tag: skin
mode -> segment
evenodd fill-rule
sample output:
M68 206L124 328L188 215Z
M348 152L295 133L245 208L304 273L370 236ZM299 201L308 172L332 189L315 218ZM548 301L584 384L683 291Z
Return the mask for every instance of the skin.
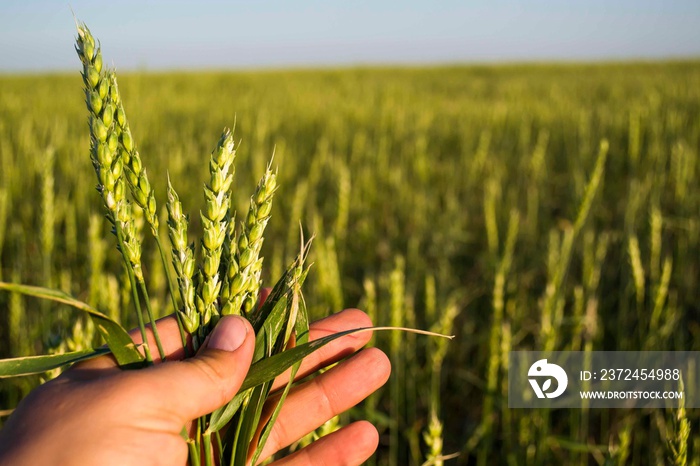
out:
M121 371L111 357L106 356L78 364L56 379L34 390L17 408L0 434L0 464L25 465L183 465L187 463L187 446L180 434L184 426L191 426L192 420L216 409L234 396L248 372L254 345L253 331L245 319L225 316L195 357L184 360L176 322L172 317L158 321L158 328L168 361L139 371ZM390 364L385 354L378 349L368 348L348 358L330 370L293 388L283 407L261 457L266 458L297 440L329 419L355 405L385 383L390 374ZM272 463L277 466L318 465L359 465L374 453L378 443L378 433L370 423L359 420L295 453ZM297 379L301 378L328 364L342 359L363 347L371 336L370 332L341 337L303 360ZM310 338L314 339L343 330L368 326L372 323L363 311L349 309L316 322L310 328ZM275 388L282 388L290 377L287 373L276 378ZM132 333L134 340L140 344L139 335Z

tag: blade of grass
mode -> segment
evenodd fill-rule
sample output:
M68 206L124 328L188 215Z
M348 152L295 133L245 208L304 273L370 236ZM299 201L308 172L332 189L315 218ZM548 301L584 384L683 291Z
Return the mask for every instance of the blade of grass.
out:
M257 464L258 460L266 442L278 417L284 402L294 382L297 372L301 365L300 361L292 366L290 378L281 395L269 420L264 428L259 440L251 462L253 465ZM295 306L294 301L298 307L297 316L294 327L295 334L298 335L296 344L307 344L309 337L309 332L308 313L305 302L300 292L293 295L293 302L292 306Z
M136 348L131 338L123 327L115 321L98 311L88 304L78 300L62 291L40 287L0 282L0 289L23 294L66 304L89 314L98 330L105 340L109 348L120 366L137 364L143 362L143 357Z
M111 352L107 347L82 350L68 353L14 358L0 360L0 379L10 377L24 376L28 375L41 373L81 361L91 359Z
M363 327L361 328L351 329L323 337L295 347L269 357L255 363L251 367L246 378L243 383L240 390L243 391L261 384L273 379L307 356L331 342L344 336L363 332L393 330L406 331L429 336L441 337L451 339L455 337L426 331L399 327Z
M241 427L234 441L235 449L234 454L229 457L226 450L224 450L223 464L229 463L231 465L247 464L247 459L250 445L256 431L262 412L266 400L272 385L272 379L255 387L247 407L242 412Z

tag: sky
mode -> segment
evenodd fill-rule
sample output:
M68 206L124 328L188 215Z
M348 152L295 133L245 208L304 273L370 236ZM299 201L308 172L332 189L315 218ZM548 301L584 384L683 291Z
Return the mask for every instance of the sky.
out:
M72 10L102 43L104 60L120 70L208 69L228 69L479 62L578 61L654 59L700 57L700 0L449 0L397 1L375 0L260 0L242 1L126 0L98 1L0 0L0 72L74 71L78 62L73 47L75 29Z

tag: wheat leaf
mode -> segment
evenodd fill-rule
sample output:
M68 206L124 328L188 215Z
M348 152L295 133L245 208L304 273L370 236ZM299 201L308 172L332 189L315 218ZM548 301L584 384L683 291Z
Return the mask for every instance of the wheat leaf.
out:
M329 335L295 347L280 353L271 356L255 363L251 367L239 391L243 391L270 380L281 374L293 365L327 344L341 337L352 334L372 331L395 330L408 332L451 339L455 337L426 331L400 327L364 327L348 330Z
M66 304L89 314L98 330L105 340L109 348L120 366L136 365L143 361L143 357L136 348L131 338L123 327L115 321L95 309L91 306L61 291L40 287L0 282L0 289L23 294Z
M96 349L88 349L68 353L36 356L31 356L0 360L0 378L23 376L42 373L66 365L108 354L110 350L107 348L98 348Z
M284 402L293 384L297 372L302 364L300 360L292 366L290 378L278 400L271 416L264 428L257 445L251 464L257 464L259 457L279 415ZM309 333L308 312L302 295L300 293L293 295L293 302L295 299L298 306L295 322L294 331L297 336L296 345L307 344L309 337Z

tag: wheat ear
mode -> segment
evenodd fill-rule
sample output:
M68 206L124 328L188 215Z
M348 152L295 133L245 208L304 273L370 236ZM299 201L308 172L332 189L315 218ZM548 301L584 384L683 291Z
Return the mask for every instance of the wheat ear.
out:
M233 247L229 252L228 267L223 294L222 315L239 314L242 310L247 314L254 309L260 287L260 277L263 259L259 257L263 242L263 236L264 230L269 220L273 196L277 186L276 177L269 164L265 173L258 183L256 190L250 201L250 207L245 220L242 223L240 235L237 239L237 252Z
M233 181L234 171L233 163L236 155L231 130L225 129L216 148L211 155L209 167L210 175L210 182L204 186L205 207L201 214L203 228L202 247L202 266L200 270L200 280L195 301L197 309L200 315L202 329L206 331L206 327L209 323L212 316L219 314L216 304L222 284L219 274L219 269L223 243L226 238L228 225L227 218L230 202L229 191Z
M168 177L168 200L166 205L168 212L168 230L172 248L173 263L177 276L179 292L184 306L177 311L180 316L184 326L188 332L193 334L199 328L199 319L195 306L195 291L193 277L195 267L194 244L188 244L187 236L188 218L183 212L182 205L176 192Z

